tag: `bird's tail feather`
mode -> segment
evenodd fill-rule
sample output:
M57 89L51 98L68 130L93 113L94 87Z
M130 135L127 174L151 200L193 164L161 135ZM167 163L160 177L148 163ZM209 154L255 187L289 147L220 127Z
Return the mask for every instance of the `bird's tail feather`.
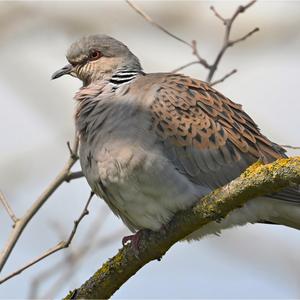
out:
M273 199L277 209L278 215L273 217L269 220L277 224L283 225L297 229L300 229L300 188L287 188L277 193L270 195Z
M283 192L267 196L255 198L247 202L244 206L229 213L227 217L218 222L212 222L202 227L185 238L187 240L197 240L209 234L219 234L222 230L236 226L244 225L248 223L262 223L283 225L297 229L300 229L300 193L295 191L291 192L289 188L288 192L284 191Z
M292 228L300 230L300 207L291 207L296 205L290 204L288 208L285 213L277 217L273 217L271 218L271 222L275 224L287 226Z

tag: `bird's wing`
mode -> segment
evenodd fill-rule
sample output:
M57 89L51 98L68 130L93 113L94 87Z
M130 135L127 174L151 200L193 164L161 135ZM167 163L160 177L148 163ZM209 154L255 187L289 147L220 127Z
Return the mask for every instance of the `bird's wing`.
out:
M269 162L284 156L284 149L273 143L260 133L258 126L242 109L241 105L233 102L204 82L177 74L165 74L161 79L155 94L155 99L150 108L152 116L152 127L162 142L166 154L180 172L184 174L197 184L205 185L213 189L226 183L238 176L250 164L260 159L265 162Z

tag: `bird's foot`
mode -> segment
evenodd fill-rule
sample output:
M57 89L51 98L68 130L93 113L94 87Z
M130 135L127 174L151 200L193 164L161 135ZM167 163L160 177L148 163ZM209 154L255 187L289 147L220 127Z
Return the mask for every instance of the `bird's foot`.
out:
M128 245L126 244L130 243L130 246L133 251L135 256L138 258L139 258L139 254L141 238L142 238L143 234L147 232L147 229L142 229L135 233L135 234L123 237L122 242L123 246Z
M148 229L142 229L135 233L135 234L123 237L122 242L123 247L129 243L130 243L130 246L134 253L137 258L139 258L139 254L140 246L141 239L143 235L148 233L152 231ZM165 235L167 232L167 227L166 225L162 225L162 226L159 231L160 231L161 234ZM160 261L161 259L162 258L157 259Z
M138 249L140 244L140 240L142 235L142 230L139 230L139 231L132 235L127 236L123 237L122 242L123 246L125 246L129 241L133 249L139 250Z

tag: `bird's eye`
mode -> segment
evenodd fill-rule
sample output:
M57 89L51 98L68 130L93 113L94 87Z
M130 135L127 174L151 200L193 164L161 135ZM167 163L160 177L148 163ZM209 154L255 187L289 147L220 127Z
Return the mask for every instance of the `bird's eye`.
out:
M102 55L100 51L96 50L91 50L89 54L89 60L91 61L99 59Z

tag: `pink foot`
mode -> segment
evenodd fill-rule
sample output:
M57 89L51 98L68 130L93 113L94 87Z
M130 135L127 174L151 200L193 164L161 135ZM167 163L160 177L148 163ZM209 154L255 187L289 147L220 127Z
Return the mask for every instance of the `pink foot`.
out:
M129 241L131 245L131 246L135 252L139 250L140 239L141 239L142 234L142 230L139 231L135 233L135 234L123 237L122 242L123 246L125 246Z

